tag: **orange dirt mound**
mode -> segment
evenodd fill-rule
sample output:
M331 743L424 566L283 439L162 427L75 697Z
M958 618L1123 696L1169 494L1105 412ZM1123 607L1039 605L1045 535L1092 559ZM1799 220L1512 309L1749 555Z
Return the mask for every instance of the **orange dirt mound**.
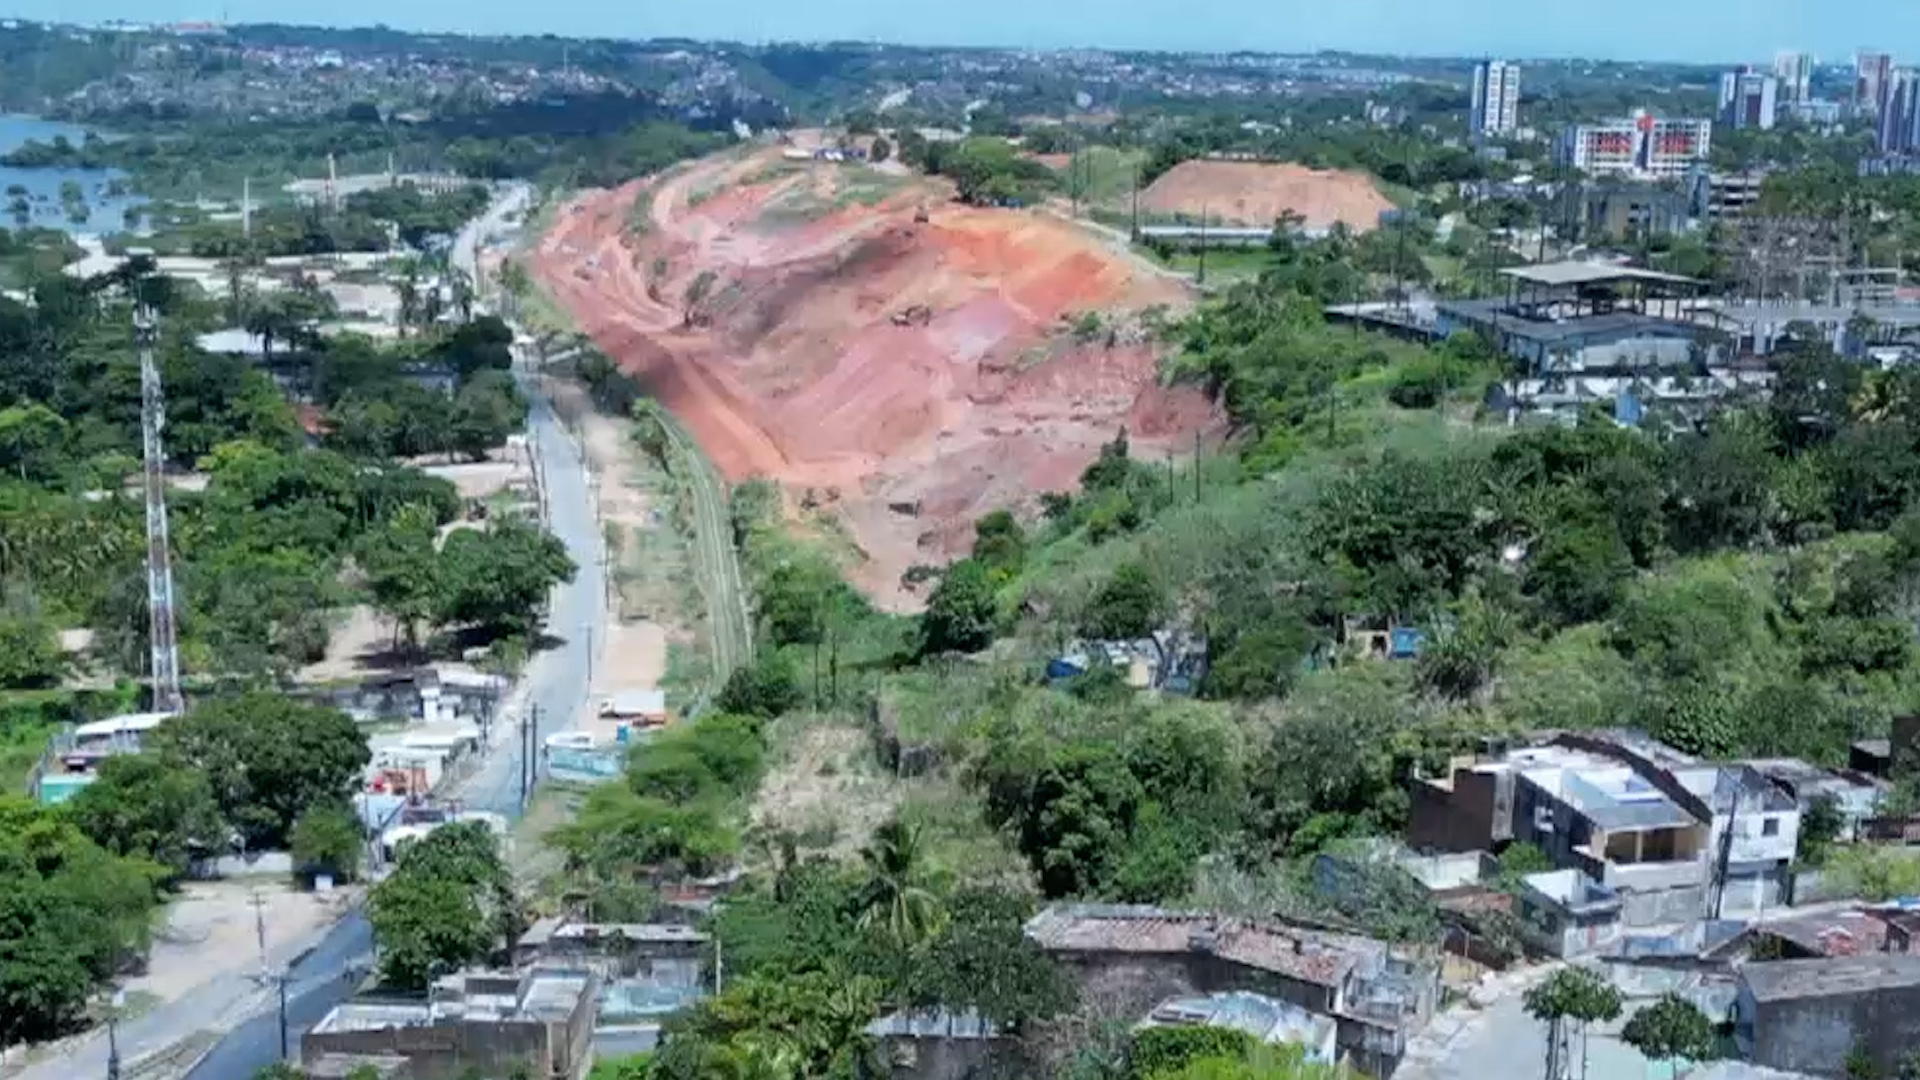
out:
M1294 164L1196 160L1183 162L1161 176L1141 194L1142 207L1155 214L1207 215L1208 220L1251 226L1270 226L1288 209L1304 217L1307 228L1324 229L1341 222L1357 233L1377 228L1381 213L1393 208L1367 175L1335 170L1316 170Z
M1076 345L1060 334L1066 320L1090 310L1125 313L1190 303L1185 287L1153 273L1071 224L1038 214L954 206L935 183L920 180L877 199L860 167L814 166L808 175L767 180L763 155L712 158L652 183L588 194L564 210L534 259L536 272L588 333L680 418L731 481L767 474L837 510L866 559L855 575L876 599L898 609L913 605L898 578L913 563L941 561L965 550L973 520L994 507L1034 503L1042 492L1067 488L1117 429L1127 426L1144 453L1180 449L1216 418L1208 401L1195 391L1158 385L1154 350L1125 336ZM708 298L687 326L688 284L710 277ZM625 228L631 212L648 223L636 237ZM932 220L914 220L923 204Z

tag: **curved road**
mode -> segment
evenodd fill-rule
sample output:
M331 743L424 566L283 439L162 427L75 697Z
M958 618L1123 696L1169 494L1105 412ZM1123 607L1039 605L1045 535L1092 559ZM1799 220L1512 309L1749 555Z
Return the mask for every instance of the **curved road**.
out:
M603 542L581 453L528 371L515 371L530 402L528 436L544 471L549 529L564 542L578 568L574 580L557 588L551 599L547 630L562 642L534 659L525 674L522 701L535 706L527 719L536 726L535 746L548 734L572 727L588 697L589 648L605 639ZM188 1075L191 1080L250 1080L257 1070L280 1059L280 1030L272 993L246 975L215 978L184 997L121 1024L119 1042L128 1080L169 1075L193 1056L179 1045L207 1032L225 1032L212 1050ZM371 961L372 935L366 919L356 910L311 941L290 944L300 952L288 975L288 1042L296 1056L299 1038L353 989L352 969ZM519 817L520 741L510 737L496 747L461 793L468 808ZM504 218L530 204L531 188L514 184L503 189L485 215L468 226L455 241L454 261L472 274L479 245L505 228ZM61 1080L106 1074L107 1040L101 1035L78 1044L59 1057L22 1071L15 1080Z

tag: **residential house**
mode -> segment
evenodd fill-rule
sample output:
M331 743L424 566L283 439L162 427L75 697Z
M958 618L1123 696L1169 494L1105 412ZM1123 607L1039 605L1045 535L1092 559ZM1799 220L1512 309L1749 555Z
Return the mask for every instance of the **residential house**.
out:
M1859 838L1861 824L1877 816L1878 807L1890 785L1865 772L1853 769L1825 769L1797 759L1758 759L1745 762L1784 790L1795 800L1803 818L1819 798L1831 798L1840 812L1844 822L1838 839L1852 841Z
M1307 930L1268 921L1134 905L1053 905L1026 924L1026 936L1067 968L1080 985L1083 1002L1098 1002L1103 1012L1142 1013L1168 999L1239 990L1255 992L1335 1020L1338 1050L1369 1071L1386 1076L1404 1051L1407 1038L1425 1025L1434 1008L1439 986L1437 969L1422 960L1397 956L1383 942L1358 936Z
M1490 851L1518 841L1536 844L1558 869L1576 869L1621 896L1623 921L1628 927L1675 923L1780 904L1798 831L1799 809L1791 798L1750 767L1704 764L1635 731L1560 733L1540 744L1455 762L1448 778L1421 780L1414 785L1406 842L1418 851Z
M1713 811L1708 860L1714 869L1709 915L1717 918L1753 914L1785 904L1790 894L1790 871L1797 852L1801 813L1797 799L1751 766L1699 764L1673 767L1673 775Z
M469 972L438 979L425 1002L404 1004L351 1002L336 1007L299 1041L302 1065L326 1059L404 1059L405 1065L393 1073L411 1080L449 1080L473 1070L493 1074L524 1063L539 1080L580 1080L589 1063L600 976L583 970L537 968L526 972Z
M1792 918L1771 920L1754 925L1747 934L1749 956L1757 959L1774 960L1831 958L1889 952L1890 930L1888 921L1866 911L1842 911L1798 916Z
M1908 1056L1920 1050L1920 957L1898 954L1872 953L1854 956L1747 963L1740 971L1734 1010L1734 1038L1741 1056L1759 1066L1829 1076L1857 1075L1849 1063L1864 1053L1878 1075L1894 1075Z
M1516 911L1526 929L1526 936L1532 947L1560 959L1604 954L1621 939L1623 902L1619 893L1575 868L1528 875L1522 880Z
M1000 1077L1012 1079L1025 1075L1017 1042L992 1022L974 1012L954 1013L943 1010L918 1010L892 1013L874 1021L865 1028L885 1066L887 1080L983 1080Z

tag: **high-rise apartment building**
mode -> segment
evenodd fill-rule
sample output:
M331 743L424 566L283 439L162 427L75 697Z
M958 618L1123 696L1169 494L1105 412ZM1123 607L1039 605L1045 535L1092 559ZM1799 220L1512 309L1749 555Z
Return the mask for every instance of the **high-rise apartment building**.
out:
M1815 59L1810 53L1784 51L1777 54L1774 62L1773 73L1779 84L1779 95L1783 105L1800 105L1812 100L1811 85Z
M1518 129L1518 106L1520 90L1520 69L1517 64L1489 60L1475 66L1473 80L1470 134L1477 138L1489 135L1510 135Z
M1890 85L1893 71L1892 58L1888 53L1862 52L1856 56L1856 78L1854 96L1854 109L1857 114L1867 116L1879 116Z
M1720 123L1736 129L1752 128L1770 131L1776 123L1779 81L1772 75L1743 66L1722 75L1719 99Z
M1892 70L1887 79L1876 118L1876 147L1882 155L1905 155L1920 150L1920 73L1912 69L1901 68Z
M1686 178L1696 164L1710 155L1712 122L1707 120L1657 118L1642 111L1631 118L1569 127L1562 137L1558 155L1560 163L1580 170L1591 176L1629 176L1656 179Z

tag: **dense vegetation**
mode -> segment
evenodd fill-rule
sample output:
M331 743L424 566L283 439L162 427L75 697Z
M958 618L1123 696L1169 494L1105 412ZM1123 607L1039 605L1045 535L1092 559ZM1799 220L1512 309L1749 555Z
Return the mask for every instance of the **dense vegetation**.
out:
M169 495L181 654L194 707L156 730L137 755L114 757L72 802L52 810L5 802L0 857L0 1010L3 1040L52 1038L81 1021L96 984L139 956L153 909L199 860L241 850L293 847L302 869L349 879L359 870L362 831L347 801L370 757L364 732L344 714L282 695L290 675L325 652L334 614L354 601L374 605L411 641L423 631L458 633L463 645L532 641L547 591L574 571L560 542L529 524L508 519L438 537L465 509L452 484L389 460L400 452L482 456L518 427L526 408L507 375L509 333L496 320L430 327L390 350L360 340L324 341L281 325L290 388L325 386L310 397L328 418L320 448L307 445L287 396L262 366L198 350L194 336L232 314L132 262L126 271L88 282L57 275L36 280L30 305L0 299L0 339L9 358L0 378L0 745L7 747L8 785L24 780L13 768L38 756L53 725L138 709L148 661L144 521L139 489L140 385L130 317L135 295L157 306L164 330L157 352L167 393L166 445L175 466L204 478ZM90 628L91 645L79 653L61 647L56 631ZM392 435L392 408L408 409L418 446ZM77 690L81 678L123 689Z

